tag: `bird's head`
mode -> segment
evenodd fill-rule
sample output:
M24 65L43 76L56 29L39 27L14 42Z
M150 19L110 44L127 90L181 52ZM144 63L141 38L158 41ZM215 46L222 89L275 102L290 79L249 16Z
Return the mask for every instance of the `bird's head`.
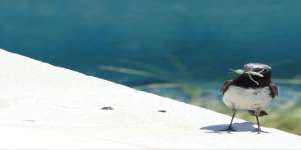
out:
M257 84L258 84L258 80L265 79L270 79L271 77L272 68L268 65L259 63L247 63L249 64L245 64L243 69L232 70L234 72L242 77L244 77L248 78Z
M271 78L271 75L272 69L269 65L258 63L249 63L244 65L244 72L246 73L250 72L251 74L251 75L260 77L265 78Z

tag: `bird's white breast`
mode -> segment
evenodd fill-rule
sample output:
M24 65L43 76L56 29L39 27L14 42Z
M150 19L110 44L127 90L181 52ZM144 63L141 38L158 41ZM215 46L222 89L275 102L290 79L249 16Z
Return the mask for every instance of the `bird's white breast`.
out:
M243 109L250 110L263 109L267 107L270 103L272 99L272 98L270 95L270 91L269 87L259 88L254 89L252 88L243 88L231 85L228 89L224 94L223 99L224 103L229 107L235 109Z

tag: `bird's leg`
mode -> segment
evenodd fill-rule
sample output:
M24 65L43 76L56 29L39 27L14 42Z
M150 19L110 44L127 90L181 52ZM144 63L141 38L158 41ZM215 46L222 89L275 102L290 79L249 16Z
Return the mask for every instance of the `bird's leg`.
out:
M257 127L257 132L259 135L261 131L259 119L257 114L255 117L256 117L257 124L258 128Z
M236 110L233 110L233 114L229 125L227 129L221 130L224 131L235 131L233 127L232 126L233 121L236 114Z
M236 110L234 110L231 120L229 125L228 130L233 130L232 125L234 118L236 114Z
M261 131L260 124L259 120L260 110L256 110L255 113L256 120L257 122L257 127L259 128L256 129L258 134L260 134Z

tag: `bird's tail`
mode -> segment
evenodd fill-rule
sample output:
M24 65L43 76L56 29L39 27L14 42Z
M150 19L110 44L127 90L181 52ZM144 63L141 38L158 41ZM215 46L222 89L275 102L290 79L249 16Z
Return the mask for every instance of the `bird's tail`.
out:
M261 112L260 110L259 116L264 116L269 114L267 112L262 110ZM248 110L248 111L251 115L256 116L255 113L255 111L253 110Z

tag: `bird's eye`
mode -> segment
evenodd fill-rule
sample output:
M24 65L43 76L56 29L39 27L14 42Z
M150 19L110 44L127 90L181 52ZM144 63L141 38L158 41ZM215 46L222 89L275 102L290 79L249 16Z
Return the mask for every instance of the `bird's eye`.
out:
M268 69L263 69L262 72L266 72L267 70Z

